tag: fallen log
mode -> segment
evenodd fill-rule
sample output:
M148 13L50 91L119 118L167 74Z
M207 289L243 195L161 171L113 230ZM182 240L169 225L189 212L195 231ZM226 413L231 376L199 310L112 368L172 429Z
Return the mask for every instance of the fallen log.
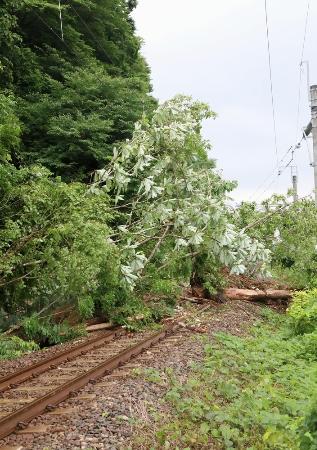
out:
M246 289L230 288L226 288L223 293L225 297L231 300L248 300L252 301L271 300L269 299L276 300L289 300L292 296L292 292L288 290L280 290L270 289L266 290L254 289Z
M108 322L107 323L103 323L95 324L87 326L86 327L86 331L89 332L97 331L107 329L109 329L113 327L113 324Z

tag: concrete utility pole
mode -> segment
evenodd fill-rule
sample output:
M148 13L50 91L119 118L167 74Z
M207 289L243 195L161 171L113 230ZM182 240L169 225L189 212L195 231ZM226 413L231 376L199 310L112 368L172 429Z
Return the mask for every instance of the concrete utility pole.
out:
M310 86L311 106L312 127L313 145L313 161L314 175L315 197L316 207L317 205L317 85Z
M294 203L298 201L298 181L297 170L296 166L291 166L292 185L293 195L293 201Z

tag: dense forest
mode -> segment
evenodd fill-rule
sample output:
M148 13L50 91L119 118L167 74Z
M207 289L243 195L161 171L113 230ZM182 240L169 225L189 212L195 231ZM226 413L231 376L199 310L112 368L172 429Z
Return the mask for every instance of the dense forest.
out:
M16 167L33 164L43 164L65 181L88 180L91 172L105 164L112 153L112 144L130 137L135 123L143 114L152 111L156 103L150 95L149 70L140 53L140 41L135 35L130 13L134 6L134 2L116 1L69 1L62 8L62 32L60 28L60 17L56 1L16 1L4 1L1 7L0 47L1 57L1 88L4 96L2 102L9 120L10 109L17 117L13 131L14 141L10 146L11 160Z

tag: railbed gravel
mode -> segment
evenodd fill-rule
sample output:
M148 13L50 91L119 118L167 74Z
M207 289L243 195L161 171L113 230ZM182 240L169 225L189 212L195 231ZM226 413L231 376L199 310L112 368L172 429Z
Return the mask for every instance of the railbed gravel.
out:
M102 378L95 384L88 384L71 398L57 406L58 411L62 408L69 408L68 414L59 415L45 414L31 421L28 427L41 426L47 427L45 432L30 434L13 434L0 442L0 446L21 446L25 450L90 450L94 449L109 450L126 450L132 448L134 422L148 420L148 408L154 407L158 411L164 412L164 405L161 401L167 389L164 383L152 383L139 376L135 376L134 368L152 368L162 371L167 368L172 368L176 375L185 379L189 373L192 362L198 362L202 360L203 354L201 342L194 337L202 333L212 336L216 332L228 332L238 335L244 335L249 327L259 318L261 307L257 304L233 301L210 309L202 313L174 334L132 360L127 364L116 370L111 374Z
M102 335L105 331L95 331L85 336L79 337L64 343L55 345L38 350L33 352L27 353L17 359L7 360L0 360L0 377L3 377L12 373L28 365L34 364L43 360L55 354L68 349L75 347L79 344L84 342L88 342L94 338Z

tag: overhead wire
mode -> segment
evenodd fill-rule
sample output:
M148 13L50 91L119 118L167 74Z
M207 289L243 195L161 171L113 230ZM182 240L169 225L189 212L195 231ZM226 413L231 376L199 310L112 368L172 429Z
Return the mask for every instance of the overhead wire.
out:
M61 0L58 0L59 12L60 24L61 34L61 38L64 42L64 38L63 23L62 11L61 4Z
M74 56L77 60L78 61L80 66L82 65L82 59L73 52L73 50L68 44L66 39L62 39L61 37L39 14L35 11L35 14L44 25L59 39L70 52L70 53L74 55ZM94 75L97 80L102 84L105 83L97 76L96 72Z
M308 23L310 8L310 0L308 0L307 3L303 39L301 47L300 64L300 69L298 95L297 113L296 124L296 140L298 135L299 122L301 95L302 73L302 69L305 47L307 35ZM294 160L294 156L295 152L301 145L302 140L307 137L303 134L301 139L295 146L291 146L285 153L280 160L277 157L277 166L278 172L275 178L276 179L286 170ZM271 62L270 41L269 36L268 17L267 0L265 0L266 31L267 39L267 44L269 64L271 92L272 112L274 118L275 116L274 100L273 91L272 75ZM266 185L267 181L271 180L275 173L276 167L274 167L274 171L265 179L250 197L254 197L261 188ZM286 157L291 151L292 153L291 158L285 166L281 168L281 165ZM260 195L262 195L271 187L275 180L273 179L268 186ZM276 139L275 143L277 142L276 131L276 122L273 118L274 128L274 132ZM308 147L308 145L306 139L306 143ZM277 144L276 146L276 152L277 150ZM257 197L255 198L259 198L259 194ZM309 148L308 151L309 154Z
M67 2L66 4L72 9L79 19L84 26L87 30L94 41L97 45L100 50L106 57L112 64L113 62L113 61L110 56L106 53L103 47L98 40L95 35L89 27L86 22L81 16L78 11L71 3Z
M293 147L294 146L292 146L288 148L288 149L283 155L281 159L282 160L279 160L278 168L278 172L276 173L274 167L274 171L269 174L262 183L258 186L254 192L249 198L250 199L256 196L256 198L260 197L256 195L259 190L261 190L272 177L277 178L280 174L280 166L281 162L283 162L287 155L292 151ZM267 188L266 188L264 192L266 192Z
M277 182L279 177L277 176L276 175L266 188L262 191L255 197L254 201L257 202L260 198L261 197Z
M307 35L308 23L309 16L310 10L310 0L308 0L307 3L305 21L303 39L301 49L300 59L299 70L299 75L298 96L297 106L296 123L296 138L294 139L297 139L299 127L300 107L301 103L302 81L302 71L304 54Z
M273 85L272 69L271 54L271 50L270 35L269 26L268 13L267 0L264 0L265 19L266 31L267 52L268 56L269 79L270 89L271 107L273 127L274 141L274 146L276 161L276 165L274 166L274 170L260 185L256 190L249 198L252 198L271 178L275 176L275 172L279 167L279 162L277 138L276 114L275 109L275 105ZM274 181L274 180L270 182L270 187Z
M267 46L268 60L269 70L270 88L271 100L272 114L273 126L274 136L274 140L275 154L277 162L277 166L278 168L279 159L278 155L277 134L276 120L275 105L273 87L272 71L271 54L271 48L270 39L269 26L268 15L267 0L264 0L265 14L266 30Z
M42 18L35 10L34 13L48 29L60 40L64 43L64 45L70 49L70 48L66 42L66 41L62 39L60 35Z
M260 185L256 190L249 198L250 199L254 198L254 202L255 201L267 192L272 185L273 185L286 169L290 166L294 159L294 155L296 150L301 147L301 143L304 138L304 133L300 141L294 146L289 147L282 157L280 161L279 159L278 173L276 175L275 170L274 170ZM289 161L287 162L285 166L281 167L281 163L285 160L286 156L291 152L291 157ZM270 180L270 182L268 186L257 195L256 195L258 191L259 191L266 185L269 180ZM273 180L270 179L274 176Z

